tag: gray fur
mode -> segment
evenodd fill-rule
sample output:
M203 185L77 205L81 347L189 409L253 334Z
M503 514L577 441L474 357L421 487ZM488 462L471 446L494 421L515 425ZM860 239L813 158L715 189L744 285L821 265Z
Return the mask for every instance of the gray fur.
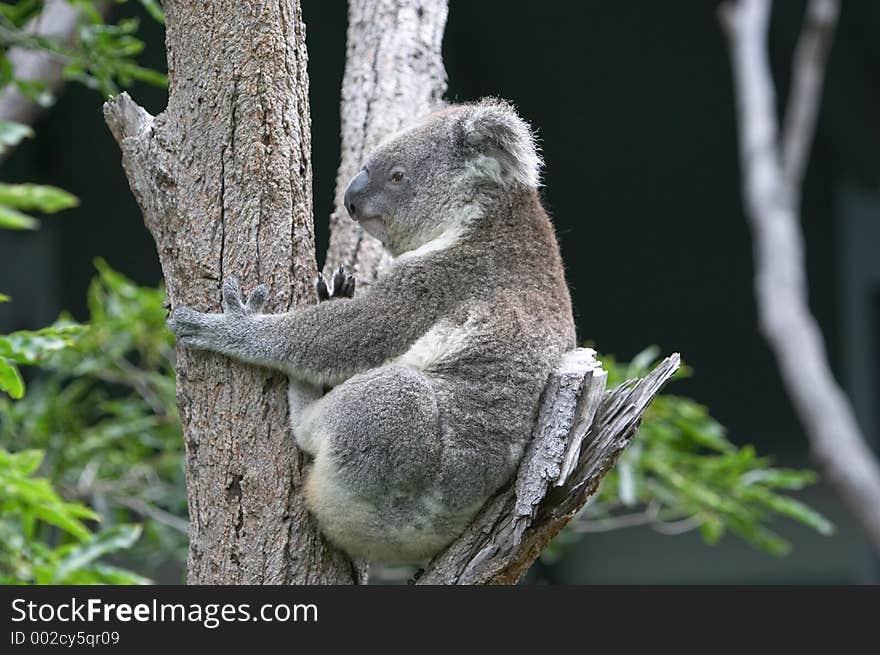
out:
M186 307L175 308L169 322L182 345L211 350L287 373L291 379L292 426L298 445L315 458L307 487L307 500L326 536L353 556L388 562L418 562L435 554L462 530L482 504L512 476L529 436L544 383L562 353L576 345L571 307L555 235L537 194L539 160L530 128L506 102L489 100L443 109L381 145L366 162L369 180L352 197L355 218L382 236L397 258L390 270L365 293L273 316L257 312L265 295L256 290L246 304L234 279L224 284L224 314L203 314ZM315 385L334 386L325 396L318 398Z

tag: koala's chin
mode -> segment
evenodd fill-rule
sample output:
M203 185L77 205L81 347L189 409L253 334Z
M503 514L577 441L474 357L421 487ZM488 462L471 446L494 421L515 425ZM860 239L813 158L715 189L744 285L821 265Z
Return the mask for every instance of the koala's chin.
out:
M380 218L368 218L359 222L362 228L369 234L380 241L384 247L388 248L390 244L390 237L388 229L385 223Z

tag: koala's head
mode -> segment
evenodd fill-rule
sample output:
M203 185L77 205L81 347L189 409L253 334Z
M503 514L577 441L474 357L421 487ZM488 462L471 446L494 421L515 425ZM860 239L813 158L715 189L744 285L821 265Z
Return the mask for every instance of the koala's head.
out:
M494 99L485 99L476 103L452 106L431 114L415 125L397 134L379 146L370 156L362 169L349 184L344 196L344 205L350 216L368 232L379 239L395 254L413 249L452 230L460 229L485 210L486 205L501 194L519 187L538 187L541 163L531 128L507 102Z

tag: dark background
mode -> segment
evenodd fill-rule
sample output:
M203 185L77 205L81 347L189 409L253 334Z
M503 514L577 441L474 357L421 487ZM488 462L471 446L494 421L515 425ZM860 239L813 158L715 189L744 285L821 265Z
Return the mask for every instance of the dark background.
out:
M509 98L538 129L547 164L542 197L557 226L571 287L581 340L626 360L648 345L682 353L697 375L671 389L708 405L738 444L752 443L784 465L810 466L805 440L784 391L771 354L757 331L753 296L751 242L740 204L735 119L728 56L713 2L561 2L452 0L444 48L451 100L468 100L491 94ZM880 141L878 102L880 3L845 1L831 59L813 155L806 179L803 213L812 308L822 326L834 370L854 400L864 429L875 439L880 366L880 199L877 190ZM44 221L39 233L0 233L0 279L17 302L0 307L0 331L43 326L65 307L84 319L85 292L97 255L142 284L157 284L160 275L155 251L121 169L118 149L102 120L99 95L74 85L36 128L39 138L22 146L3 169L4 179L55 184L80 196L81 207ZM757 552L730 536L714 547L704 546L697 535L661 536L644 527L586 537L560 565L542 573L550 580L573 582L728 582L753 583L878 581L878 569L855 525L829 490L821 485L804 496L838 524L838 534L828 539L795 525L777 526L796 543L794 554L782 560ZM345 52L346 3L341 0L303 0L310 58L315 206L319 259L325 250L338 155L339 95ZM804 2L775 2L770 49L782 107ZM161 27L144 18L145 64L165 68ZM135 86L131 94L154 114L165 106L165 91Z

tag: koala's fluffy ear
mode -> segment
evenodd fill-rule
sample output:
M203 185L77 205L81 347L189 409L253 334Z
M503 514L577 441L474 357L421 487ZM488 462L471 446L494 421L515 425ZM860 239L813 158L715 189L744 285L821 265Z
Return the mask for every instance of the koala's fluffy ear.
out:
M476 175L490 180L500 185L505 185L513 181L532 188L540 185L540 170L543 163L537 149L534 134L529 124L519 116L512 105L502 100L489 98L470 106L462 121L461 127L469 164Z

